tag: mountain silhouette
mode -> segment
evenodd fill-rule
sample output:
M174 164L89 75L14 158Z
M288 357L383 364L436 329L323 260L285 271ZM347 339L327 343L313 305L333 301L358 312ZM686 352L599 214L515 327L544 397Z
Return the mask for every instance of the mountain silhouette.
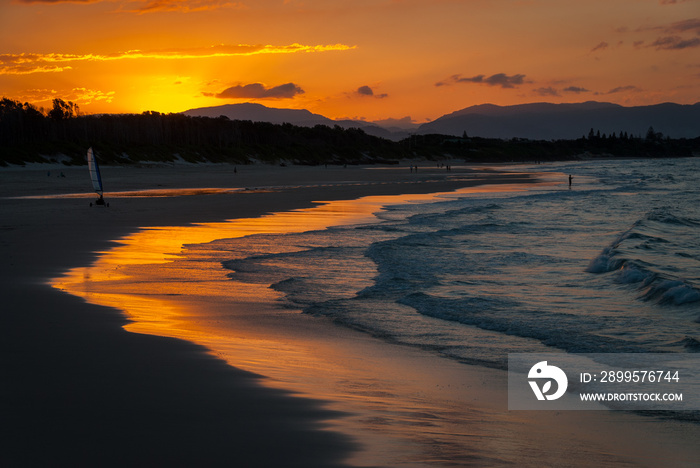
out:
M566 139L576 139L588 134L591 129L602 134L623 133L644 137L651 126L658 133L674 138L695 138L700 136L700 103L685 105L670 103L646 106L626 107L614 103L590 101L570 104L534 103L509 106L486 104L472 106L445 115L431 122L423 124L410 133L428 134L463 135L502 139L523 138L541 140ZM224 115L232 120L247 120L312 127L316 125L339 126L343 128L359 128L371 135L397 140L407 137L410 130L375 123L353 120L334 120L304 109L283 109L267 107L256 103L240 103L186 110L185 115L217 118Z
M181 113L185 115L216 118L224 116L232 120L248 120L256 122L267 122L275 124L282 124L287 123L298 126L307 127L312 127L316 125L324 125L332 127L337 125L343 128L359 128L371 135L392 139L396 139L393 130L369 122L350 120L334 120L304 109L292 109L272 108L256 103L241 103L191 109Z
M700 136L700 102L693 105L683 105L668 103L648 106L626 107L611 103L590 101L582 103L572 104L535 103L510 106L499 106L491 104L472 106L443 116L433 121L419 126L418 133L424 134L435 133L461 136L465 132L470 136L507 139L520 138L549 140L554 139L575 139L588 134L591 129L607 134L626 132L636 136L644 136L651 126L655 131L674 138L694 138Z

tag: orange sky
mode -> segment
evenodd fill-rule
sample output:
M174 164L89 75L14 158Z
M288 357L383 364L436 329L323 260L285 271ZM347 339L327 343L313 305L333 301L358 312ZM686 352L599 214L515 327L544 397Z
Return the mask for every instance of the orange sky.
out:
M85 113L158 111L177 112L191 108L242 102L258 102L270 107L305 108L328 117L374 120L409 117L418 124L471 105L489 103L504 105L541 101L556 102L607 101L629 106L672 102L690 104L700 101L700 0L185 0L0 0L0 96L49 107L54 97L76 102Z

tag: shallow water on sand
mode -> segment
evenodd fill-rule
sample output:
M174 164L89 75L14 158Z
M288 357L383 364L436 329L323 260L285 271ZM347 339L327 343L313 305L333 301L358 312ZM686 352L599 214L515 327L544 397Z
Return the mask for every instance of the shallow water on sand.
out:
M627 161L559 164L557 170L574 174L574 185L544 186L524 192L485 193L445 196L439 201L389 206L378 215L382 222L298 233L216 241L221 260L233 282L266 284L283 293L286 305L312 315L331 317L334 321L388 340L431 349L458 360L503 368L508 352L698 352L700 345L700 191L695 177L700 165L699 159Z

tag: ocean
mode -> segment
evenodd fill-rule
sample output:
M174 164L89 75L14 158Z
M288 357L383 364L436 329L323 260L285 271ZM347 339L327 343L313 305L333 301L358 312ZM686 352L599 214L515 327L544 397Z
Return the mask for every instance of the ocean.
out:
M509 352L543 352L597 353L664 352L691 353L700 351L700 186L697 181L700 159L663 160L614 160L571 162L514 168L519 171L550 172L548 178L562 183L541 185L525 191L444 195L432 201L387 206L377 213L378 222L287 234L265 234L215 241L216 251L232 282L266 285L282 293L278 306L300 310L311 316L327 317L337 323L388 341L428 349L452 360L505 369ZM571 187L567 182L569 173L574 177Z

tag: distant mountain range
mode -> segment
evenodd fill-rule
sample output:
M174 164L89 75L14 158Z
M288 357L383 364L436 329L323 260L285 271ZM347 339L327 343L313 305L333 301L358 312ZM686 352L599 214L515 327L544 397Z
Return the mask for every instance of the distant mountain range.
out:
M368 134L391 139L395 139L393 133L402 129L379 126L364 121L344 120L334 120L304 109L286 109L272 108L256 103L242 103L192 109L182 112L185 115L217 118L221 116L225 116L232 120L247 120L279 124L288 123L299 126L313 127L318 124L332 126L337 125L343 128L361 128Z
M193 116L219 117L223 115L233 120L264 121L274 123L289 123L300 126L329 125L338 125L344 128L356 127L363 129L366 133L394 140L405 138L409 133L428 134L435 133L459 136L463 135L505 139L520 138L549 140L556 139L575 139L588 134L590 130L607 134L626 132L633 135L644 136L650 127L666 136L674 138L700 138L700 103L685 105L669 103L648 106L626 107L606 102L585 102L573 104L536 103L510 106L499 106L491 104L472 106L443 116L431 122L412 128L404 124L401 128L382 122L369 122L349 120L333 120L307 110L277 109L253 103L233 104L187 110L183 114Z
M649 127L653 127L655 131L674 138L694 138L700 136L700 102L693 105L683 105L668 103L648 106L626 107L615 104L600 102L586 102L575 104L561 104L537 103L502 107L488 104L469 107L441 117L420 127L418 133L441 133L461 136L466 131L469 136L476 136L498 138L559 139L574 139L588 134L591 129L607 134L625 132L629 134L645 136Z

